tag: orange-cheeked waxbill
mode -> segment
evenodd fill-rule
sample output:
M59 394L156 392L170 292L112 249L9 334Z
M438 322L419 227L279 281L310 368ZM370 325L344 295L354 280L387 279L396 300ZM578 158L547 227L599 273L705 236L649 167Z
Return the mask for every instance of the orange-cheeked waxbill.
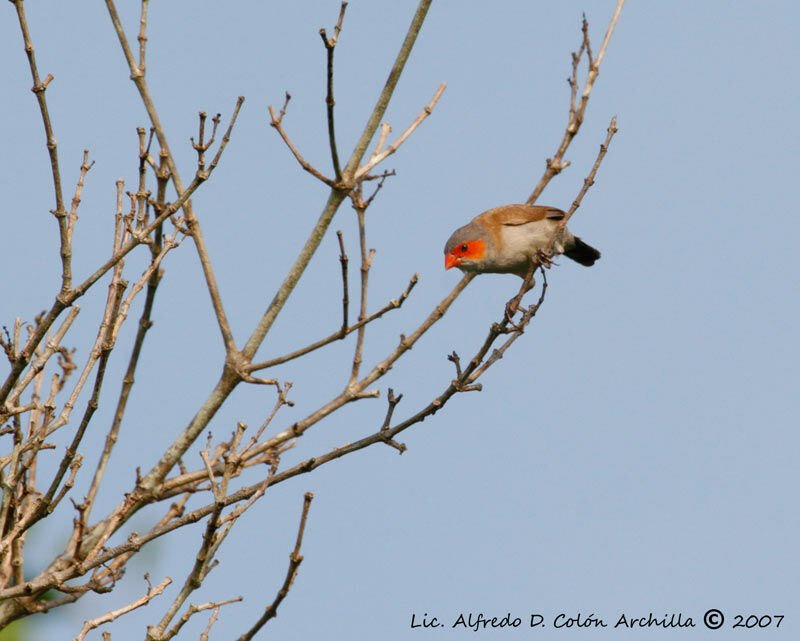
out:
M519 204L513 204L493 208L478 215L471 222L455 231L444 246L445 270L455 266L466 272L493 273L512 273L524 278L533 259L537 257L538 252L552 250L552 254L562 254L585 266L591 266L600 256L600 252L573 235L562 223L566 215L562 210L553 207Z

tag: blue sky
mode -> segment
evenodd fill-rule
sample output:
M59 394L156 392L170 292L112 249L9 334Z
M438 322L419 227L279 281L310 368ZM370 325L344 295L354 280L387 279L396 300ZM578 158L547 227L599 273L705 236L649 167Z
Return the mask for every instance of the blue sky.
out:
M733 623L736 615L785 615L781 628L758 631L759 638L788 638L798 629L797 392L797 162L796 5L677 2L628 2L609 47L580 134L566 155L572 165L548 186L538 203L568 208L578 191L614 114L620 131L570 228L604 254L591 270L564 260L550 272L547 300L525 335L483 380L483 392L457 395L443 411L402 434L406 454L377 445L274 488L241 522L219 554L221 564L193 602L244 596L244 603L225 607L214 629L220 638L241 634L271 600L283 580L304 492L314 491L299 577L267 633L289 639L331 636L353 639L461 638L466 632L450 627L460 613L546 617L545 629L503 631L508 638L572 638L549 624L560 613L618 617L681 612L698 626L678 633L684 638L707 638L701 616L716 607ZM422 279L407 303L368 332L364 362L379 361L454 285L459 275L442 271L442 245L453 230L490 206L525 200L561 138L567 115L570 54L579 44L581 13L586 13L597 50L615 2L463 2L435 0L385 118L399 134L429 100L442 80L449 85L433 114L384 166L397 170L368 212L369 245L377 249L370 291L371 310L399 294L416 271ZM328 171L321 25L331 29L339 12L337 3L152 3L147 77L185 180L192 173L197 111L229 115L238 94L247 100L221 165L194 198L236 337L242 343L273 295L324 204L327 189L300 169L268 123L267 108L293 95L284 126L309 161ZM75 242L75 271L85 275L108 253L117 178L136 179L136 127L147 122L103 6L26 3L41 70L56 77L47 92L68 194L75 182L84 147L96 162L84 190ZM148 467L204 400L218 376L223 351L196 256L188 243L170 256L131 408L112 465L115 479L97 509L108 508L132 485L136 463ZM0 23L5 94L0 174L6 178L1 323L10 326L17 314L29 320L50 303L58 285L57 239L43 134L12 6ZM349 156L413 15L414 3L351 1L336 54L337 136L342 156ZM410 416L445 388L454 374L447 353L471 354L519 284L514 276L476 278L447 315L377 387L405 394L394 416ZM355 282L356 228L353 210L344 206L259 354L267 358L324 336L341 322L337 228L344 232ZM203 530L198 526L146 550L113 594L40 618L43 639L138 597L147 570L154 581L173 576L173 596L192 561ZM293 384L295 407L282 409L275 429L287 427L339 391L349 372L351 341L274 371ZM286 466L372 432L383 420L386 400L363 400L318 425L285 459ZM275 401L270 389L238 389L210 425L219 440L240 420L258 426ZM134 638L162 616L164 597L110 628L115 638ZM72 340L79 346L95 334L100 295L84 300ZM109 384L86 455L90 462L101 448L116 389ZM40 565L59 548L59 535L35 529L29 542ZM410 629L411 616L427 613L447 623L440 631ZM121 371L133 334L131 322L111 366ZM587 639L625 637L612 627L580 633ZM133 5L122 14L130 38L138 25ZM143 513L130 526L141 530L157 516ZM143 266L143 254L128 261L133 275ZM66 504L57 515L67 527L72 517ZM90 466L75 486L85 492Z

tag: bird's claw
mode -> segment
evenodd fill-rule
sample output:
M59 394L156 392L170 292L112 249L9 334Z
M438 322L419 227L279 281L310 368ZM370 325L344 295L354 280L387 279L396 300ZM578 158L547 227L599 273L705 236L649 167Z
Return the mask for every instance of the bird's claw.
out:
M504 314L507 326L504 332L515 331L521 331L521 326L514 322L513 317L519 311L520 297L516 296L506 303Z
M536 257L540 265L548 269L554 264L552 259L553 255L548 251L541 249L536 249Z
M513 322L513 317L519 309L519 304L516 296L506 303L505 310L505 318L509 323Z

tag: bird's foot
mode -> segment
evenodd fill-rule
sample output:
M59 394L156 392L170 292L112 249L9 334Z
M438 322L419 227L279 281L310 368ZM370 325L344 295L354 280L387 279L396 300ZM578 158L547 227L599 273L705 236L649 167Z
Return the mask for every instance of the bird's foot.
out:
M506 302L505 309L505 318L509 323L513 323L513 317L519 309L519 304L518 295Z
M519 310L521 296L517 295L506 303L504 317L505 315L506 327L504 333L507 333L513 331L520 331L522 330L521 326L512 319Z
M536 249L536 258L541 266L549 269L554 263L553 260L553 255L548 251L541 249Z

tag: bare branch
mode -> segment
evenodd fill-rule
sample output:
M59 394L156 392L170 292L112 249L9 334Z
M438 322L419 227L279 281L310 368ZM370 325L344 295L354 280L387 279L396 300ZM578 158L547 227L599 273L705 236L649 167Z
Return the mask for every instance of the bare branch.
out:
M616 115L611 120L607 131L607 135L604 143L600 145L600 150L594 164L581 189L578 195L567 213L563 221L564 226L580 205L589 188L594 184L594 180L600 165L606 154L612 138L618 130L616 123Z
M74 288L66 294L59 294L51 307L37 326L36 331L30 336L23 349L18 355L0 391L0 403L4 403L19 377L29 362L34 351L52 325L64 309L70 306L87 291L91 286L120 261L132 250L139 245L147 242L149 234L165 220L181 208L204 180L196 175L192 182L176 201L168 206L144 229L136 231L129 240L121 244L111 257L80 285Z
M70 311L53 337L47 341L47 345L41 354L31 366L27 373L19 382L9 396L7 403L10 406L16 406L22 392L38 373L42 371L50 357L56 352L64 336L81 309L77 306L73 306ZM27 349L33 339L29 339L23 352ZM34 333L34 336L40 333L41 324ZM3 416L3 411L0 410L0 420ZM21 356L17 360L19 363Z
M85 622L79 635L73 641L82 641L90 631L104 624L112 621L127 613L146 605L155 597L161 594L171 582L171 578L167 577L158 585L154 588L150 587L148 575L144 575L148 585L148 592L137 600L121 608L112 611L100 617Z
M304 159L291 140L282 125L282 120L285 115L288 104L291 98L290 94L286 91L284 104L277 116L272 105L269 105L268 109L270 114L270 125L275 128L302 168L327 185L333 188L336 183L325 176Z
M273 449L290 439L300 435L323 418L344 405L365 395L375 397L374 393L364 393L365 389L391 369L394 363L407 351L412 348L418 339L434 324L441 319L454 301L475 276L475 272L465 274L454 288L434 309L422 324L409 336L401 335L398 346L384 359L375 365L368 375L355 383L348 385L343 392L310 415L279 433L259 446L265 450Z
M209 471L209 475L214 491L217 506L208 519L199 550L196 555L194 564L178 594L168 608L158 625L147 632L154 639L162 638L163 633L180 608L193 591L200 587L205 577L212 568L215 545L215 534L220 525L219 518L223 508L224 491L217 492L214 482L214 477L204 451L203 458Z
M307 164L281 127L290 96L279 113L269 110L274 125L301 165L330 187L327 201L303 248L240 352L234 340L190 197L216 167L243 104L240 97L213 161L206 163L220 119L216 116L208 139L205 113L201 111L197 141L191 140L198 157L193 181L184 190L145 79L148 0L142 0L137 63L112 0L105 1L130 71L152 123L149 141L145 128L139 128L138 187L127 192L119 181L112 257L76 288L62 264L62 289L49 311L38 316L23 346L19 339L21 320L0 339L12 369L0 392L0 419L11 418L2 432L14 439L11 452L0 460L0 537L0 624L36 611L43 612L75 600L88 591L109 592L131 558L148 542L207 517L199 549L178 596L168 604L158 625L148 629L149 638L161 641L175 636L194 613L213 610L201 638L206 638L222 606L240 599L190 606L176 622L180 611L216 564L214 556L239 517L266 493L267 488L375 443L384 443L402 452L407 448L395 435L439 411L457 393L481 389L478 380L522 334L544 301L549 255L544 251L532 264L518 292L468 363L451 353L456 375L433 400L404 420L392 425L401 396L388 389L385 419L369 435L278 472L281 457L307 430L348 403L381 395L374 385L443 316L475 275L467 274L437 306L363 375L366 324L402 304L418 280L416 274L400 297L367 316L368 277L375 251L366 245L365 212L391 172L374 172L377 165L397 150L433 109L444 89L442 84L426 108L394 143L388 144L391 127L381 121L431 2L421 0L395 63L361 136L343 169L340 165L334 126L333 52L341 30L347 3L343 1L332 39L320 31L327 53L327 94L328 136L335 179L327 178ZM93 525L88 520L120 429L159 279L162 258L187 235L193 236L226 352L219 382L182 432L166 447L157 464L145 474L137 467L134 485L113 509ZM332 335L294 352L256 365L251 362L325 234L340 204L351 197L358 219L361 278L360 304L357 323L349 324L348 260L342 235L338 233L343 288L341 325ZM28 580L22 562L26 529L70 494L82 460L78 447L98 404L108 357L135 297L147 284L147 298L112 424L86 499L78 505L67 545L47 567ZM301 356L357 331L349 379L341 392L297 422L286 421L278 433L261 439L283 405L293 405L287 398L292 383L254 377L251 373ZM211 436L202 455L202 468L187 472L184 456L240 381L276 386L277 400L256 434L243 444L247 426L240 420L231 439L212 445ZM47 340L56 320L110 269L114 274L97 341L59 415L57 398L74 366L69 351L59 343L78 308L73 306L54 340ZM574 58L566 144L548 164L554 175L567 164L562 155L582 122L589 95L624 0L619 1L605 40L594 60L585 21L581 46ZM54 446L43 439L66 423L95 363L99 362L93 390L77 432L45 494L37 484L38 452ZM291 588L303 558L300 551L312 494L305 497L295 545L283 584L256 624L240 638L249 639L274 616ZM107 548L139 509L180 496L159 522L142 535L128 530L125 542ZM126 254L141 243L151 248L151 262L126 295L122 272ZM91 166L86 151L69 215L65 211L66 241L62 240L62 260L70 246L85 177ZM597 159L566 217L573 215L593 182L617 125L613 119ZM229 488L245 469L264 464L270 470L253 484L229 492ZM522 308L523 297L534 285L534 272L542 269L541 294L537 303ZM140 605L132 605L85 624L80 636ZM154 199L147 187L148 164L155 172L159 190ZM190 497L207 498L209 503L185 514L184 509ZM585 52L590 69L580 89L577 70ZM61 372L44 371L53 354L58 354ZM179 197L169 205L164 193L172 180ZM370 198L364 199L363 182L379 180ZM154 135L160 144L157 162L149 150ZM33 88L42 99L50 77ZM148 593L139 600L143 606L155 594L148 582ZM375 151L363 159L377 132ZM44 597L51 589L62 593L54 599ZM175 226L165 234L164 223L169 219ZM19 400L28 385L30 399ZM22 0L12 0L20 13Z
M392 416L397 405L402 398L402 394L396 397L394 395L392 388L389 388L387 397L388 403L387 413L379 433L386 435L385 440L386 444L397 449L400 454L406 451L407 448L405 444L394 441L387 433L388 431Z
M611 38L622 10L625 0L618 0L614 13L608 27L600 50L595 60L595 67L599 67L604 57Z
M359 238L359 244L361 260L360 273L360 300L359 321L366 319L368 277L375 251L374 249L366 250L365 212L368 205L362 198L361 188L359 184L351 193L352 202L357 215ZM358 328L355 350L352 362L350 379L348 385L352 386L357 379L362 359L363 345L365 337L366 324Z
M212 119L212 133L210 139L207 141L204 140L205 130L205 123L207 116L206 112L202 111L199 114L199 131L198 142L195 144L194 137L190 138L193 147L198 155L198 169L201 173L205 171L205 152L210 148L214 141L216 134L217 128L221 120L221 114L217 114Z
M177 635L185 623L196 613L213 608L213 614L204 632L201 636L201 641L207 640L207 635L210 628L216 620L220 607L233 603L242 602L242 596L237 597L222 601L205 603L198 605L191 604L174 626L161 637L152 637L150 629L148 633L154 641L167 641Z
M138 68L144 73L146 69L145 58L147 38L146 34L147 20L148 0L141 0L140 27L138 38L139 45L140 47Z
M106 5L131 73L131 78L138 90L153 127L161 149L168 153L166 157L173 183L178 194L183 194L185 190L167 140L166 135L145 79L145 69L136 64L113 0L106 0ZM222 302L201 228L192 208L191 202L187 199L181 205L200 260L212 304L227 353L232 353L236 349L229 323ZM239 96L229 127L217 153L208 170L199 169L195 177L201 181L207 180L226 144L244 98ZM140 57L142 60L145 41L140 40ZM142 20L146 20L145 6L143 5Z
M87 512L87 518L93 506L112 451L117 440L121 424L127 405L128 400L134 381L134 376L145 337L152 324L151 316L157 290L162 277L162 270L156 269L150 273L144 304L138 326L138 330L131 352L127 369L122 380L122 384L113 420L105 440L103 451L98 462L86 500ZM158 227L156 231L155 241L151 248L154 260L161 250L161 235ZM163 183L159 188L160 199L163 194Z
M399 309L419 280L418 274L414 274L410 280L408 286L397 299L393 299L383 307L371 315L347 328L343 335L341 329L336 331L325 338L315 342L305 347L280 357L259 363L249 365L246 369L250 372L275 366L297 358L342 338L363 326L379 318L388 311L395 309Z
M113 335L115 322L119 314L122 300L122 295L128 284L122 277L121 263L116 270L109 285L107 299L101 323L94 343L77 381L58 418L47 426L47 436L68 423L72 411L80 393L88 378L95 364L104 352L110 352L113 347ZM91 418L93 408L89 413L87 420ZM102 386L102 378L98 381Z
M48 75L43 83L40 79L33 44L27 22L22 0L12 0L16 9L25 48L33 81L32 90L36 96L41 114L46 137L54 187L56 206L52 212L57 219L60 235L60 252L62 264L62 279L61 290L62 294L70 290L72 281L71 266L71 247L67 214L64 204L57 148L57 143L53 130L45 95L46 88L53 79L53 75Z
M482 346L456 380L452 381L443 392L417 413L393 427L389 428L385 424L376 432L354 442L338 447L323 455L310 458L276 475L271 484L275 485L295 476L309 472L336 459L374 444L383 442L393 445L393 438L399 433L439 411L455 394L473 388L472 383L497 361L513 342L520 336L543 302L546 284L545 280L539 301L525 310L522 317L502 346L496 350L483 366L479 367L492 345L498 337L506 333L506 326L509 322L505 315L500 323L493 324ZM242 492L246 494L251 491L244 487ZM400 449L401 443L394 446Z
M284 389L282 391L278 386L278 398L275 405L270 413L254 436L251 439L249 443L243 450L241 454L243 457L247 454L249 449L255 445L265 429L271 422L282 405L294 406L294 402L285 398L292 386L292 383L287 381L284 385Z
M529 307L524 311L521 319L513 328L509 337L501 347L494 350L489 358L479 366L487 354L489 349L499 335L509 333L504 326L508 322L505 318L501 324L493 324L487 337L477 355L471 359L468 369L458 378L461 385L472 383L476 380L495 362L501 358L505 352L522 334L524 330L543 303L548 285L544 266L539 266L542 277L542 287L540 296L537 302Z
M99 398L106 371L106 365L111 352L111 346L107 342L110 327L103 327L104 334L102 338L100 358L91 397L87 405L80 424L62 460L58 471L45 495L33 522L42 518L52 512L71 485L78 467L73 471L69 480L57 498L53 499L60 483L68 467L72 467L76 456L81 442L90 421L99 404ZM122 293L122 288L118 286L113 288L112 315L116 314Z
M323 211L296 260L252 334L242 352L246 358L252 359L303 273L311 258L317 249L340 204L346 196L346 190L332 189ZM420 0L417 9L389 76L359 140L342 173L344 182L354 187L353 178L370 141L373 137L381 120L418 35L432 0Z
M342 274L343 288L343 299L342 303L343 307L343 317L342 326L340 332L343 338L346 335L348 326L349 295L348 288L348 262L349 260L344 248L342 233L341 231L336 231L340 249L340 261Z
M387 413L383 424L381 428L384 431L388 429L391 421L392 416L396 406L401 400L403 395L401 394L395 398L392 388L389 388L387 397L388 403Z
M547 159L545 172L525 203L533 204L553 177L562 171L570 163L562 159L572 140L577 133L583 121L590 94L598 74L600 65L605 55L612 34L615 28L623 5L626 0L618 0L616 8L608 27L602 46L595 59L591 59L591 49L588 34L588 26L584 17L582 25L582 42L578 53L573 54L573 72L570 80L571 92L571 100L568 124L560 144L553 158ZM581 95L580 103L576 106L575 101L577 93L577 67L584 50L587 52L589 67Z
M94 160L89 164L89 151L84 149L83 161L80 168L80 173L68 218L67 234L68 246L71 247L75 222L78 220L77 209L81 201L81 195L86 175L90 169L95 165Z
M217 150L207 170L199 170L198 173L205 181L209 178L211 173L216 167L229 141L240 110L245 100L244 96L239 96L237 100L228 126ZM191 223L192 217L187 216L187 220Z
M370 205L382 188L387 178L395 175L395 170L385 171L379 175L375 176L365 176L364 180L378 179L378 183L374 191L370 197L365 201L365 206L367 207Z
M463 374L460 363L460 359L457 353L454 351L449 356L448 354L447 359L454 363L456 371L456 378L453 382L454 385L459 392L474 391L482 391L482 384L466 385L463 382ZM388 425L385 425L385 429L388 429ZM506 312L506 318L508 318L508 314Z
M342 1L338 20L334 30L334 36L329 39L324 28L320 29L320 35L327 51L327 94L326 98L327 116L329 136L329 143L336 182L341 181L341 171L335 138L334 111L335 102L333 94L333 56L335 47L341 30L345 12L348 3Z
M300 552L308 513L313 496L312 492L307 492L304 497L304 502L298 532L294 549L290 555L290 562L285 579L274 600L266 609L264 613L249 631L239 637L238 641L250 641L255 635L269 620L277 615L277 610L280 604L286 596L291 588L297 573L299 567L303 560L303 557Z
M396 141L391 144L385 150L376 149L366 164L360 167L355 174L355 180L359 180L368 174L373 168L387 157L395 152L399 147L423 121L426 118L430 115L446 87L446 83L441 83L430 102L426 106L418 116ZM382 136L380 143L386 138Z

